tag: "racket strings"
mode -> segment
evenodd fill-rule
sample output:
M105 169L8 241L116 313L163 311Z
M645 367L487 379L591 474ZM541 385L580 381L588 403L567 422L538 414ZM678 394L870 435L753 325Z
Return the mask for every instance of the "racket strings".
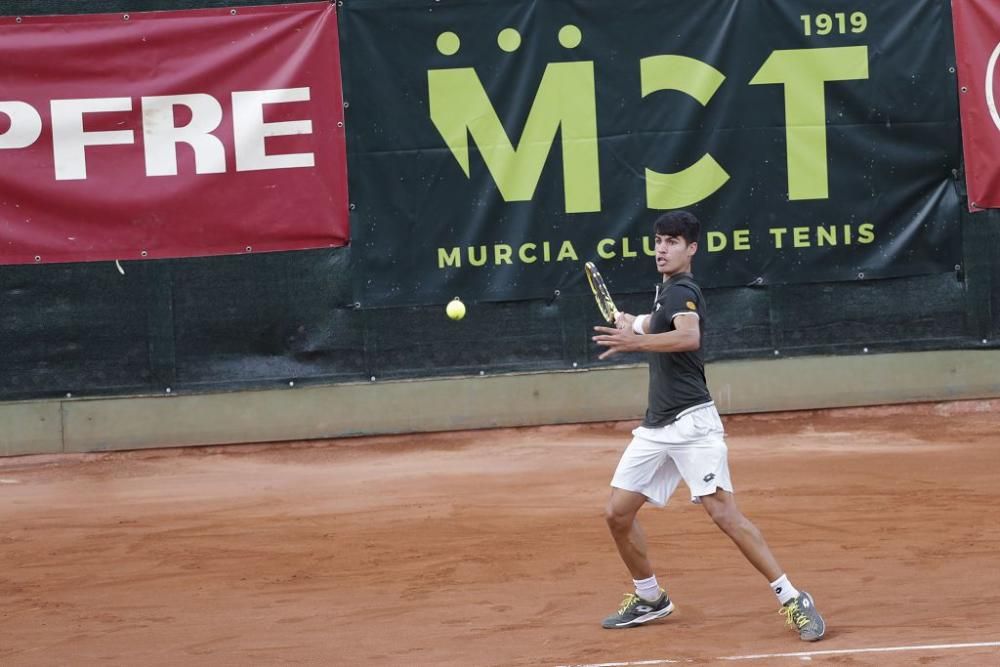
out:
M617 309L603 280L600 274L592 263L589 262L585 264L585 272L599 309L607 322L614 324L617 316Z

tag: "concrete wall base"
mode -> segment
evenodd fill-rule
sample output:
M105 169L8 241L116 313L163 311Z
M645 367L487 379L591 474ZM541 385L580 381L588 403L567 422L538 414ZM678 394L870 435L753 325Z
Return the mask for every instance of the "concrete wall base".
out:
M273 390L206 394L66 399L0 403L0 456L101 451L199 445L317 439L350 436L639 419L645 407L647 376L645 364L583 370L341 384ZM744 413L899 403L1000 397L1000 351L978 350L716 362L707 368L711 390L722 413Z

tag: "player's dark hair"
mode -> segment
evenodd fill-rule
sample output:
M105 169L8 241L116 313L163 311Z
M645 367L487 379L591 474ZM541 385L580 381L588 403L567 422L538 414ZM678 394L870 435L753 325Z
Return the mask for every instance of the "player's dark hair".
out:
M663 236L682 237L689 244L698 241L700 234L700 222L694 215L686 211L670 211L659 217L654 224L655 234Z

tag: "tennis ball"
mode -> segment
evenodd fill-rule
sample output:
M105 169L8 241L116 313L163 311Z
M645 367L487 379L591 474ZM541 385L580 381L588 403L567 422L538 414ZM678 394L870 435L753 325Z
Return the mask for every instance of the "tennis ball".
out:
M446 313L449 318L453 320L460 320L466 315L466 307L459 297L455 297L452 301L450 301L446 307Z

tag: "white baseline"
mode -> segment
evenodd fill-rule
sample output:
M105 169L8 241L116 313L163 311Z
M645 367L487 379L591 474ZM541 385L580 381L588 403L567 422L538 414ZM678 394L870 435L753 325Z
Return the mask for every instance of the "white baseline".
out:
M813 651L746 655L734 656L720 656L713 659L733 661L758 660L785 657L811 657L815 656L897 652L929 650L952 650L976 648L1000 648L1000 641L989 642L917 645L847 649L837 649ZM676 664L696 661L692 659L660 659L625 662L613 662L570 665L563 665L559 667L635 667L651 665Z

